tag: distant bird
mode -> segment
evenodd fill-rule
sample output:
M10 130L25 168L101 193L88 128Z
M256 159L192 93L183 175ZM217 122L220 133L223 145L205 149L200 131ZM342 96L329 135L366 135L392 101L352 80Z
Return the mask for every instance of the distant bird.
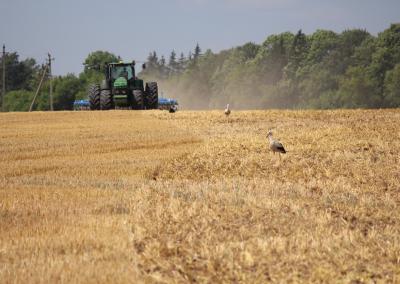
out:
M229 105L228 103L224 112L226 116L229 116L231 112L230 108L229 110Z
M174 113L178 110L177 109L176 105L172 105L169 109L169 113Z
M279 158L281 153L284 154L286 153L286 150L285 150L283 145L279 141L274 139L272 136L272 131L269 131L267 135L267 137L269 141L270 150L275 154L275 152L279 153Z

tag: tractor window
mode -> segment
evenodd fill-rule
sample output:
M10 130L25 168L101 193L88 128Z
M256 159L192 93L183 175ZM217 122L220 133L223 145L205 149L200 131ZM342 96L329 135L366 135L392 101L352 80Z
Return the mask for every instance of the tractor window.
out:
M116 79L120 77L124 77L128 80L130 80L133 76L132 67L130 66L116 66L112 68L111 69L111 75L112 79Z

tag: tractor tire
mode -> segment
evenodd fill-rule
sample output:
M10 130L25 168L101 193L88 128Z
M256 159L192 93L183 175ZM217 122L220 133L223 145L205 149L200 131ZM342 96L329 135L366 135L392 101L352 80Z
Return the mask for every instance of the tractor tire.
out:
M140 90L133 90L134 105L133 109L140 110L144 109L144 96L142 91Z
M100 95L100 106L101 110L110 110L115 108L113 97L113 96L110 90L101 90Z
M150 82L146 83L146 91L145 89L146 97L146 101L145 103L146 109L157 109L158 107L158 86L156 82Z
M97 84L93 84L89 86L88 91L88 96L89 100L90 110L100 110L100 86Z

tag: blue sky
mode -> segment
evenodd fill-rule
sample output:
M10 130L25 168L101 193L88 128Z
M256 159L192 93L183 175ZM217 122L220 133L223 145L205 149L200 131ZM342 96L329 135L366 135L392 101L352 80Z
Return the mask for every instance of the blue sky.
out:
M307 33L311 33L318 29L329 29L339 32L351 28L364 28L375 34L389 27L390 23L400 22L400 0L337 0L333 1L323 0L148 0L144 1L124 0L0 0L0 44L5 43L8 51L17 51L22 58L33 57L40 63L44 62L47 51L51 52L55 59L53 70L55 74L60 75L71 72L77 74L82 71L82 63L89 53L96 50L106 50L121 56L126 62L134 59L138 61L145 60L149 52L153 50L168 57L172 49L187 54L198 42L203 50L210 48L215 52L252 41L260 44L268 35L288 31L295 32L300 29Z

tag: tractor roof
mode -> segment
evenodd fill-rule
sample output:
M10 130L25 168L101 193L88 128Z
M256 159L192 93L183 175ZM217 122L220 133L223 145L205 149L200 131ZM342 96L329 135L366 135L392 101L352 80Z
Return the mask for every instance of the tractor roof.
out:
M108 64L111 65L130 65L135 64L134 60L133 62L126 62L120 61L118 62L113 62Z

